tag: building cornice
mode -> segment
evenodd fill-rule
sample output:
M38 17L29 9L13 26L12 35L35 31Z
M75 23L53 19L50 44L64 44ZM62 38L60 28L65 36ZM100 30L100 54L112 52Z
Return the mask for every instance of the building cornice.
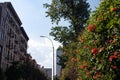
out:
M4 3L8 6L7 7L9 10L13 15L13 16L19 25L19 26L23 24L22 23L16 12L13 7L11 3L12 2L6 2Z
M23 35L28 42L29 38L26 33L23 27L20 27L21 31Z

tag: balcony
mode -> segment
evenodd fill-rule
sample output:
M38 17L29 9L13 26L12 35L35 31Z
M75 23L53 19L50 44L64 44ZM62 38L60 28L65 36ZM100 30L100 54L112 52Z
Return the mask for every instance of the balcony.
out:
M14 50L14 53L18 53L18 51L16 47Z
M26 52L26 49L25 48L21 46L20 49L21 52Z
M10 49L13 49L14 48L13 45L10 45Z
M22 42L20 43L25 43L25 41L22 37L20 41Z
M6 43L6 47L10 49L13 49L13 45L7 44Z
M8 44L5 45L7 46L5 47L10 48L10 45Z
M12 38L14 38L14 33L12 32L10 36Z
M15 38L15 43L18 44L18 40L16 39Z
M8 31L7 34L9 37L14 38L14 33L10 31Z
M6 56L5 59L8 60L9 60L9 56Z
M8 36L11 36L11 32L9 31L7 32Z

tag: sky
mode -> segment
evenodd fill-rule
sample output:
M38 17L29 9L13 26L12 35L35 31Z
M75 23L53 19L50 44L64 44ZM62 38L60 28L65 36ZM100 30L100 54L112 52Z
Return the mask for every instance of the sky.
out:
M43 4L47 3L51 3L52 0L0 0L0 2L11 2L15 10L19 17L22 22L22 26L23 26L29 38L28 45L28 53L31 54L32 58L36 60L36 62L42 66L44 66L46 68L51 68L52 66L52 61L53 55L52 44L49 39L40 37L41 36L45 36L49 37L52 41L54 45L55 51L56 54L56 50L61 44L56 41L53 40L53 36L52 38L49 34L51 32L51 28L53 25L51 22L50 18L45 16L47 15L44 13L48 10L47 9L43 7ZM90 4L90 8L91 7L93 11L97 5L98 7L99 1L100 0L88 0ZM67 25L67 23L63 22L59 24L63 25Z

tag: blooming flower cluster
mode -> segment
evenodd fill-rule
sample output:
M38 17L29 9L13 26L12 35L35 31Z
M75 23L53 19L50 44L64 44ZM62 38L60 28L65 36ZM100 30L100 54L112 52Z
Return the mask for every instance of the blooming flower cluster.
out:
M80 44L80 51L79 55L80 60L79 65L80 70L79 72L86 75L87 76L82 77L83 79L84 80L86 79L91 80L100 78L98 79L102 80L115 80L120 77L119 70L120 72L120 17L119 13L120 15L119 9L120 11L120 5L119 7L114 5L114 7L110 4L109 4L108 0L107 1L103 0L103 2L108 3L105 5L110 6L105 8L104 8L103 4L100 5L102 5L101 9L96 10L96 11L92 16L89 21L89 23L82 35L81 34L79 38ZM112 1L110 2L116 4L118 3L115 3L119 0L117 0L116 2ZM118 17L119 15L119 19Z

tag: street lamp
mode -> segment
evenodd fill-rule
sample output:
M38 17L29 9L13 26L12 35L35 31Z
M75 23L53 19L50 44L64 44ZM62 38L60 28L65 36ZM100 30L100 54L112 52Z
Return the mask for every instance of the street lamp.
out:
M54 80L54 46L52 41L49 37L45 36L39 36L41 37L49 39L51 42L53 50L53 80Z

